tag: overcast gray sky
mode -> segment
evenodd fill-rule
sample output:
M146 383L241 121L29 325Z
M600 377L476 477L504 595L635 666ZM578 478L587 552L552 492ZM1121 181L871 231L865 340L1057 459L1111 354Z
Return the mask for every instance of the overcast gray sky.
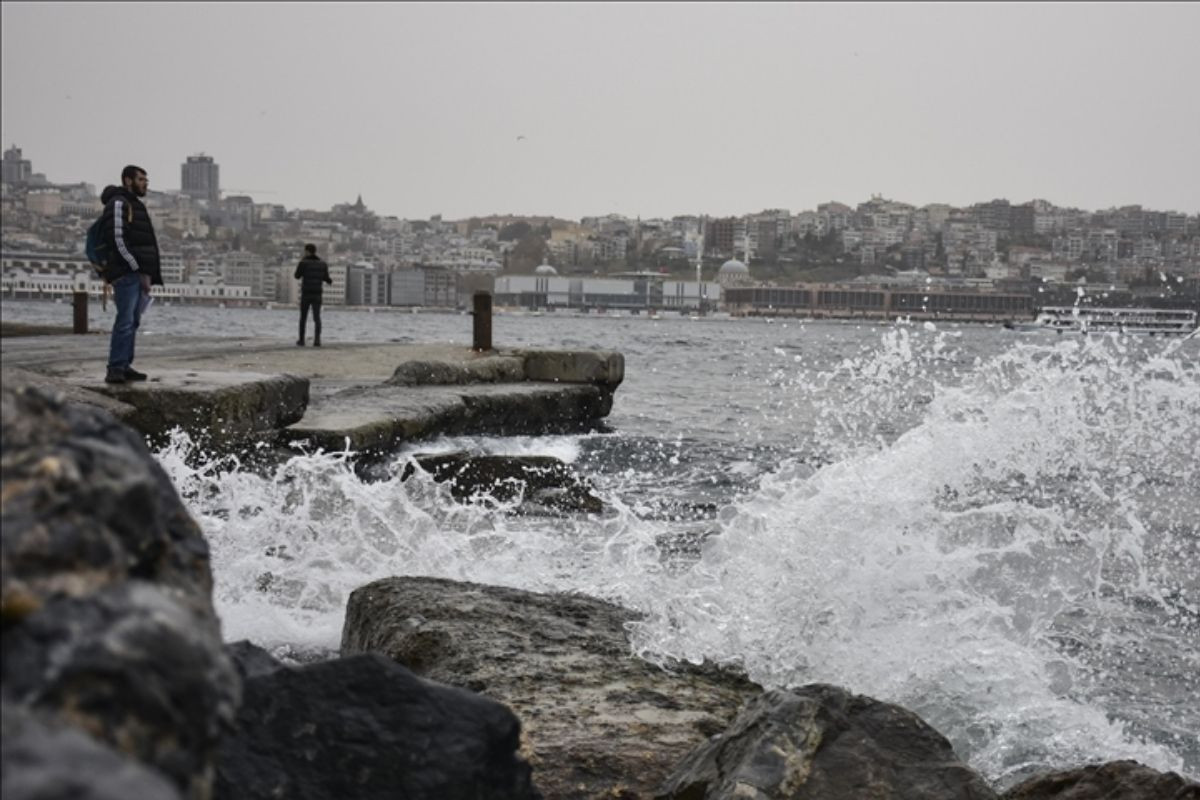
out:
M796 212L833 199L855 204L875 193L914 204L1041 199L1091 209L1138 203L1154 209L1200 212L1200 3L949 4L421 3L5 3L2 7L2 136L53 181L113 182L125 163L147 167L153 188L178 189L184 157L203 151L218 160L224 191L247 190L257 201L320 209L361 196L374 211L409 218L514 213L578 217L613 212L631 215L740 214L778 206Z

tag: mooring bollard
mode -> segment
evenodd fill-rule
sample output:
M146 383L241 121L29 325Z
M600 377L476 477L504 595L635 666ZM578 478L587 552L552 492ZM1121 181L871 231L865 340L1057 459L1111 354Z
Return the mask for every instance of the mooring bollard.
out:
M76 334L86 334L88 331L88 294L84 291L75 291L73 294L73 332Z
M479 291L474 294L473 299L474 303L473 318L473 351L488 351L492 349L492 297L490 293L485 291Z

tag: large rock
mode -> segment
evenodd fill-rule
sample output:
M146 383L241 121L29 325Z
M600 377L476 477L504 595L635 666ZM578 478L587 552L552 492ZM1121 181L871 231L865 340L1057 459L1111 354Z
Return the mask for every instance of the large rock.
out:
M511 707L521 717L525 739L522 751L534 768L534 779L545 798L648 798L682 757L726 726L744 700L762 689L738 675L709 667L682 665L671 673L631 656L624 625L637 617L633 612L596 599L574 595L537 593L429 578L391 578L373 582L354 591L349 598L341 653L380 652L427 678L480 692Z
M590 485L561 460L548 456L472 455L461 451L442 454L417 454L413 460L438 482L449 482L451 494L458 501L502 502L521 501L518 511L525 513L553 512L600 513L604 505L592 492ZM416 471L410 463L401 474L404 481Z
M407 800L534 800L539 797L532 784L529 765L517 756L521 725L511 711L496 702L462 690L423 680L395 662L375 654L319 662L299 667L284 667L254 645L239 643L230 647L244 680L244 699L234 732L222 740L215 797L233 800L312 800L396 798Z
M954 800L989 800L996 796L982 780L955 756L949 742L912 712L831 686L815 684L795 690L771 690L747 704L727 730L691 753L665 783L657 796L660 800Z
M1172 772L1163 773L1129 760L1124 760L1038 775L1023 782L1002 795L1001 800L1200 800L1200 784L1187 780Z
M135 577L180 589L186 597L211 612L211 577L208 546L198 525L186 511L171 481L137 434L103 411L67 402L37 389L5 386L0 399L0 464L4 485L2 501L3 536L0 568L5 602L21 593L35 603L54 595L85 596L100 589Z
M0 716L2 731L0 738L0 795L6 800L164 800L183 800L182 795L161 773L130 760L81 731L39 717L29 709L4 703Z
M92 735L118 751L161 771L190 798L208 797L219 729L232 721L241 688L222 646L219 625L211 604L212 581L207 544L161 467L153 460L140 437L102 410L68 403L35 389L5 387L1 396L0 472L3 478L0 589L4 655L0 670L5 698Z

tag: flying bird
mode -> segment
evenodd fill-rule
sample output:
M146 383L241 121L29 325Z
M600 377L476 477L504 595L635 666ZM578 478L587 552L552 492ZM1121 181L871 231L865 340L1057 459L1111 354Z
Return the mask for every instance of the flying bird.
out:
M518 142L525 139L526 137L523 135L519 135L516 137Z

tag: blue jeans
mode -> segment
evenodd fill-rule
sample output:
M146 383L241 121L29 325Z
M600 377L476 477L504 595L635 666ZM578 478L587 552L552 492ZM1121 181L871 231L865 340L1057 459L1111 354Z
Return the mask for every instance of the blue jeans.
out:
M140 272L131 272L116 280L112 285L116 317L112 329L109 360L107 366L109 370L123 371L130 366L134 358L136 332L140 324L141 306L141 287Z

